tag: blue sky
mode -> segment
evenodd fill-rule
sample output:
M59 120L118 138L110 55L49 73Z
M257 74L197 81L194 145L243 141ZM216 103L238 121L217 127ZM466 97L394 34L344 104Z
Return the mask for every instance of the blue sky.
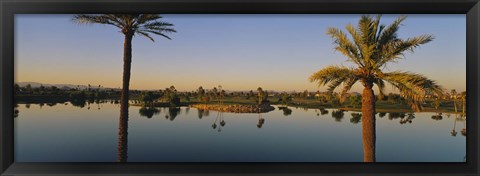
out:
M329 65L351 65L341 53L334 51L331 38L325 34L328 27L336 27L342 29L349 23L356 24L361 15L224 15L165 14L163 20L172 23L178 32L170 35L172 41L157 36L155 44L145 38L138 36L134 37L131 85L132 89L161 89L173 85L180 90L194 90L200 86L207 88L221 85L228 90L254 90L260 86L267 90L288 91L318 90L323 91L324 87L318 88L315 83L309 83L308 78L312 73ZM15 44L16 82L30 82L104 85L106 87L121 87L123 47L123 36L115 27L104 25L81 25L71 22L72 15L15 15ZM414 54L406 53L406 59L386 65L385 71L405 70L421 74L435 80L447 89L465 90L466 72L466 15L409 15L399 30L399 37L406 38L426 34L434 34L435 40L416 49ZM398 15L383 15L381 24L390 24ZM352 91L360 91L360 85L356 85Z

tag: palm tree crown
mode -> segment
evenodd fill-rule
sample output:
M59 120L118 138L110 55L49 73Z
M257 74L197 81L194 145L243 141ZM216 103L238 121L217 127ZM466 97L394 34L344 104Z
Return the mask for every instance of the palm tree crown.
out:
M425 99L426 95L433 94L442 95L442 88L434 81L429 79L422 75L408 72L397 71L386 73L382 71L386 64L404 58L404 53L407 51L413 52L414 49L421 45L429 42L433 40L433 36L429 35L423 35L406 39L402 39L398 38L397 32L401 24L406 18L406 16L400 16L391 24L387 26L380 24L381 15L378 15L374 18L368 15L363 15L359 21L357 28L350 24L346 26L346 30L351 35L350 39L345 32L336 28L329 28L326 33L334 39L335 50L340 52L347 57L349 61L353 62L357 67L353 68L342 66L330 66L315 73L310 77L310 82L318 82L318 86L323 86L328 85L328 91L332 92L343 83L342 95L351 89L353 85L359 81L367 88L372 88L374 83L378 87L380 96L384 96L385 82L389 83L399 90L401 94L406 98L413 109L418 111L422 108L419 103Z
M165 34L177 32L172 28L173 24L167 22L159 21L162 17L157 14L112 14L90 15L81 14L73 16L73 21L80 24L87 24L96 23L101 24L112 25L119 28L123 34L128 35L133 35L137 34L145 37L149 39L154 42L155 40L149 34L156 34L168 39L172 39Z

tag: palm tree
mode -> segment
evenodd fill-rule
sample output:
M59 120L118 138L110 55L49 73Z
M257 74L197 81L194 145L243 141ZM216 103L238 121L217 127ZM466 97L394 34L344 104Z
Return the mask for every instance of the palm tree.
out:
M457 98L457 93L455 89L452 89L451 91L451 95L453 99L455 112L457 112L457 100L456 102Z
M258 103L260 106L263 102L264 96L265 94L262 88L260 87L257 88L258 94Z
M466 114L465 115L466 107L466 91L464 91L461 93L462 105L462 115L465 116Z
M398 18L391 24L387 26L380 24L381 15L378 15L374 18L368 15L363 15L359 21L356 29L352 24L346 26L346 29L351 36L351 40L344 31L334 28L329 28L327 32L334 40L335 49L347 57L348 61L352 62L357 66L350 68L343 66L330 66L315 73L310 77L310 82L317 82L319 86L323 86L328 85L328 91L332 92L343 83L342 94L350 90L354 84L360 81L364 87L362 97L362 131L364 151L364 162L375 162L375 97L373 89L374 83L378 87L380 95L384 95L384 91L386 82L391 84L399 90L401 94L406 98L413 109L419 111L421 108L420 102L425 101L425 96L432 93L441 94L442 88L434 81L429 79L422 75L408 72L396 71L387 73L383 72L383 68L389 63L402 59L405 51L412 51L419 46L433 40L432 35L423 35L416 37L405 39L398 38L397 32L401 24L406 19L406 15Z
M124 34L123 79L123 84L121 94L121 100L119 132L118 155L118 162L127 162L127 157L128 113L129 89L132 55L132 40L135 35L140 35L145 37L154 42L154 40L150 35L154 34L159 35L170 40L171 38L165 34L176 32L172 27L174 25L166 22L159 21L162 17L157 14L111 14L89 15L84 15L82 14L73 16L73 21L80 24L101 24L114 26L120 29L120 32Z

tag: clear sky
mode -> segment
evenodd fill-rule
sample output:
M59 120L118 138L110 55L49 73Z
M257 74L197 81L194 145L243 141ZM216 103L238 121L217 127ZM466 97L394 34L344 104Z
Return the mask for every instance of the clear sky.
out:
M309 83L308 78L312 73L329 65L351 65L341 53L333 51L332 39L325 34L328 27L336 27L344 30L346 25L350 23L356 25L360 15L237 15L209 14L195 15L165 14L163 20L172 23L178 32L170 35L172 41L156 36L156 43L137 35L133 42L132 72L130 85L131 89L163 89L173 84L179 90L194 90L200 86L208 89L221 84L225 90L255 90L260 86L266 90L289 91L317 90L324 91L326 87L318 88L316 83ZM15 15L15 61L17 82L36 82L53 84L98 85L117 88L121 88L123 57L123 35L113 26L95 24L91 25L74 24L71 20L72 15ZM387 65L386 72L400 70L420 73L436 81L446 89L457 89L457 93L466 89L466 15L409 15L399 30L399 37L404 38L427 34L433 34L435 39L417 49L414 54L406 53L406 59ZM381 23L389 24L399 15L383 15ZM352 91L361 91L361 85L357 84ZM391 91L391 86L386 87Z

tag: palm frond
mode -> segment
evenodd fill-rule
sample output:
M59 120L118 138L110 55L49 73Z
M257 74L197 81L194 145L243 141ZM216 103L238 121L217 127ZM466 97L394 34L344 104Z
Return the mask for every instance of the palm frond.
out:
M143 24L140 24L136 27L138 27L137 31L144 33L150 33L158 35L171 40L171 39L168 35L167 37L167 33L173 33L177 32L176 30L172 28L174 25L170 23L161 21L151 21L154 20L161 18L161 16L160 16L149 17L151 18L145 20L147 21Z
M151 33L161 36L170 40L172 39L163 32L156 31L150 30L139 30L136 32Z
M360 80L359 77L353 74L347 78L343 83L343 88L341 94L342 95L346 94L350 89L351 91L351 89L355 83L356 83Z
M378 62L379 65L384 65L385 63L394 61L398 59L404 58L404 52L407 51L413 52L415 48L419 47L420 45L425 44L433 40L435 38L431 35L421 35L421 36L409 38L405 40L398 39L390 42L384 45L382 50L383 52L381 53L382 57Z
M147 22L151 21L155 21L162 18L160 15L156 14L140 14L137 19L135 23L135 25L139 25L144 24Z
M153 42L155 42L155 40L147 33L141 31L137 31L136 33L145 37L149 39Z
M385 73L382 78L384 80L391 84L400 91L400 92L409 103L415 111L421 110L421 106L419 106L419 103L424 101L427 95L435 95L441 97L443 94L443 88L434 81L429 79L422 75L406 72L393 72L389 73Z
M374 44L374 39L376 32L376 26L377 28L375 21L370 15L362 15L361 19L359 21L358 26L358 30L360 31L362 38L362 42L367 45L371 45Z
M310 76L309 80L311 81L309 82L317 82L317 83L319 87L323 86L328 85L328 87L327 91L329 92L333 92L335 88L336 88L346 81L351 79L355 79L355 75L354 70L343 66L330 66L328 67L318 71Z
M407 17L408 16L400 16L391 24L384 28L382 33L380 33L378 41L378 45L381 46L382 46L392 40L398 39L397 38L397 33L399 28L401 24Z
M361 67L364 67L364 62L363 64L361 53L360 53L358 45L354 45L348 38L346 34L342 31L336 28L328 28L327 33L327 35L330 35L334 40L334 44L336 45L335 50L339 51L340 52L349 58L349 60L353 62Z
M383 98L385 95L385 82L381 79L376 78L374 82L375 85L377 85L379 92L380 97Z
M110 14L90 15L81 14L73 16L72 21L81 24L95 24L93 23L102 24L106 24L115 26L122 30L120 31L132 35L137 34L145 37L151 40L151 41L155 41L151 35L152 34L158 35L168 39L172 39L166 34L176 32L176 30L172 28L174 25L167 22L159 21L157 20L163 18L158 14Z
M121 24L114 20L112 20L112 18L107 15L88 15L83 14L79 15L74 15L74 17L72 19L73 22L80 24L96 24L94 23L101 24L105 24L112 25L117 27L122 28L122 24Z

